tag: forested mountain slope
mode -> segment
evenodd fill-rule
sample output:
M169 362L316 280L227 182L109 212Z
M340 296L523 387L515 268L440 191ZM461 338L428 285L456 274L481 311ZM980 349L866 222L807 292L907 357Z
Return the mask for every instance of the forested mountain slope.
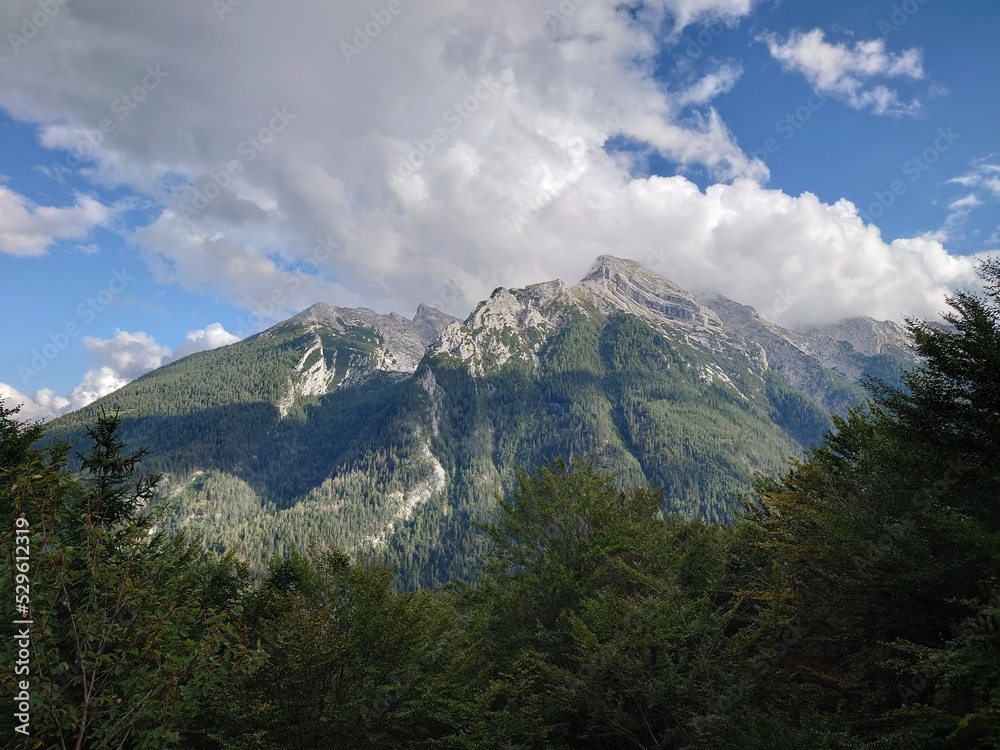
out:
M700 300L670 281L629 261L602 255L587 278L571 287L557 280L518 289L498 289L462 322L423 304L414 319L317 304L288 320L237 344L191 356L150 373L88 407L54 422L48 434L80 444L100 409L121 410L123 438L131 445L149 447L146 469L164 473L168 497L177 505L169 523L204 533L207 539L257 560L313 540L356 552L374 548L396 563L399 580L408 587L474 576L481 559L481 536L472 522L489 519L498 489L510 486L516 469L556 456L591 459L600 470L617 472L623 486L649 482L664 487L664 510L687 517L726 520L756 471L774 475L830 427L830 412L842 413L865 397L857 381L866 375L897 378L898 367L913 362L906 333L895 324L862 319L795 333L764 321L750 308L722 298Z

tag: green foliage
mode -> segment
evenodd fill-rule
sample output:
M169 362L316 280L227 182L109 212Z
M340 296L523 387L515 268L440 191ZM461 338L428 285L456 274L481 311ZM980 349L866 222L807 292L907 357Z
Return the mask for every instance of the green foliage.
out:
M512 741L523 747L674 747L696 732L700 713L707 709L714 691L727 682L728 660L740 647L725 632L740 603L727 589L726 561L733 538L726 528L664 520L659 509L660 493L652 488L618 489L610 476L598 473L590 463L571 468L558 460L529 475L522 474L511 502L502 501L496 522L486 529L494 543L490 563L472 598L481 614L482 665L492 681L480 704L477 742L484 747L501 747Z
M773 556L769 585L782 592L808 632L786 655L787 673L794 674L816 707L847 706L844 725L857 740L879 736L883 747L995 747L998 741L997 698L1000 693L1000 665L996 658L995 601L1000 575L1000 542L996 488L1000 479L1000 286L1000 269L994 261L981 268L987 297L961 292L951 299L950 328L909 321L923 365L902 375L903 389L877 384L870 409L836 420L837 431L778 482L762 482L756 495L760 504L751 514Z
M32 448L42 431L0 407L0 498L8 525L22 512L31 524L35 736L42 747L345 748L754 749L994 748L1000 745L1000 535L996 490L1000 480L1000 265L983 266L988 297L958 294L948 329L910 322L923 365L901 375L902 388L877 384L872 403L832 420L835 427L777 478L761 473L735 524L715 524L663 511L732 488L739 461L766 467L773 451L824 429L823 413L786 385L668 341L630 317L575 322L550 341L535 371L520 364L476 380L447 358L426 361L414 380L303 404L306 419L289 430L330 429L337 409L369 403L368 421L395 438L361 431L348 469L325 479L296 504L270 504L254 483L219 470L204 470L180 494L169 535L153 498L156 481L135 479L141 453L126 453L116 417L98 419L79 477L66 471L66 447ZM215 530L236 527L270 560L251 589L234 558L209 558L182 531L192 518ZM395 573L375 555L281 546L276 518L347 543L398 523L388 553L405 563ZM438 460L453 483L420 499L422 512L407 516L384 501L433 474ZM441 552L473 549L487 561L476 583L400 594L392 579L413 587L475 572L470 558ZM5 541L2 597L14 597L15 548ZM530 474L513 468L514 459L553 455ZM672 467L667 488L650 485L660 460ZM700 468L676 446L690 442L711 465ZM2 678L11 687L13 654L7 643ZM723 435L746 444L732 455L719 445ZM555 458L565 448L596 460Z
M245 555L255 573L262 573L269 558L315 542L360 556L375 547L382 559L395 565L396 582L410 589L476 577L483 558L483 542L471 523L490 519L496 492L513 485L518 467L532 466L556 456L591 460L599 470L615 474L620 488L649 483L663 486L662 507L682 517L732 522L736 494L749 490L756 471L777 476L787 459L831 426L824 409L770 372L755 375L736 351L712 354L666 338L632 316L618 314L604 320L573 313L568 324L542 345L536 366L529 348L484 377L472 377L456 359L429 357L411 379L380 375L322 396L287 398L296 376L323 358L337 385L349 369L368 368L379 340L377 333L357 327L339 331L288 323L239 344L185 358L134 382L89 408L55 422L49 436L66 439L82 450L87 440L84 427L103 408L122 409L121 440L150 447L144 466L163 475L164 494L172 501L163 528L202 536L216 548ZM510 330L499 333L508 346L519 345Z
M28 542L0 534L4 570L0 595L12 602L18 573L30 568L30 652L31 738L44 747L110 747L157 748L175 746L185 719L194 711L202 697L227 679L222 660L234 657L226 645L232 634L232 608L241 585L242 567L229 557L220 561L206 555L197 539L189 542L183 535L169 537L156 527L156 517L135 513L153 497L157 479L135 477L143 453L126 454L117 436L119 417L102 415L90 432L94 447L82 460L82 477L66 473L66 445L45 451L26 447L28 438L39 436L37 427L19 425L11 419L15 412L0 407L3 442L0 475L4 527L13 530L16 518L31 530ZM2 678L5 694L14 695L13 687L22 677L13 673L14 652L10 638L4 640Z
M457 733L468 719L463 708L466 687L462 679L464 651L461 634L455 626L456 614L446 597L393 593L390 568L353 564L345 554L330 551L304 556L293 549L287 558L274 558L260 587L246 598L243 639L257 644L265 656L258 669L216 696L217 736L224 737L224 748L356 748L437 747L448 737Z

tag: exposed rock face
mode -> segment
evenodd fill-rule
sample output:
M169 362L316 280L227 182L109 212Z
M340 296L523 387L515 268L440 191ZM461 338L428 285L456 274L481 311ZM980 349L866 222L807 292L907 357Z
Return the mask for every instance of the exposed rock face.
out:
M829 381L827 369L853 383L865 372L866 358L890 353L907 359L910 344L905 330L894 323L860 318L796 333L762 319L753 308L719 297L700 300L671 281L631 261L605 255L598 258L591 272L571 289L558 280L516 289L499 288L463 322L449 325L431 351L464 359L472 375L483 376L516 358L530 364L550 336L564 326L573 314L599 319L620 311L635 315L669 338L708 352L726 352L739 358L760 377L769 369L832 410L843 411L848 403L839 384Z
M482 302L464 323L453 323L446 328L432 351L458 357L467 362L471 373L482 375L500 368L513 358L532 363L539 348L549 336L565 324L571 311L582 309L580 304L561 281L557 280L514 290L497 288L486 301Z
M905 329L892 322L859 318L795 333L761 318L754 309L721 296L699 299L675 283L633 261L602 254L586 277L571 288L558 279L517 289L498 288L463 321L421 303L412 321L394 313L382 316L366 308L352 309L315 304L289 321L324 326L343 334L367 328L378 337L375 359L367 364L352 361L353 375L339 380L320 360L293 378L296 392L317 395L328 389L359 382L373 372L412 375L427 352L461 358L474 376L484 376L515 360L532 367L547 340L577 315L601 321L611 314L622 311L636 316L669 338L708 352L736 355L760 378L770 368L792 385L834 410L841 411L846 403L824 372L832 371L851 383L863 375L868 358L883 355L909 357L909 340Z
M705 301L706 305L716 312L723 324L734 347L744 352L748 360L759 368L761 374L771 369L792 386L806 393L829 409L840 412L852 404L839 394L841 389L824 377L823 363L812 353L800 335L762 319L752 307L742 305L724 297L717 297Z
M380 355L374 369L388 372L413 373L420 362L429 343L414 322L395 313L381 315L367 308L341 308L318 303L292 318L290 322L318 323L340 333L352 328L365 328L376 332L381 339Z
M440 338L441 334L448 325L459 320L455 317L420 302L413 320L414 325L422 339L428 344L433 344Z
M432 307L420 305L413 321L394 312L385 316L366 308L341 308L318 302L292 318L261 334L266 337L274 329L300 326L312 336L299 362L289 374L288 389L278 406L282 417L286 415L297 397L322 395L337 389L362 383L376 372L398 377L410 375L415 372L429 345L438 339L442 330L457 319ZM323 336L324 329L334 337Z
M904 328L890 321L877 321L864 316L847 320L837 324L820 327L811 327L800 333L796 334L809 352L815 356L827 367L848 379L855 380L861 376L862 370L858 362L859 356L868 357L889 354L910 354L912 342L908 333Z
M672 331L703 345L715 345L723 332L721 321L713 311L700 305L695 297L668 279L645 269L636 262L605 255L599 257L591 273L573 288L577 295L588 300L605 314L617 311L630 313L651 324L665 333Z
M431 450L429 444L424 443L415 458L416 462L426 467L425 474L404 489L391 492L386 497L387 502L396 509L394 515L384 528L365 539L365 545L374 548L383 546L392 535L397 524L408 520L435 495L443 493L447 486L447 475L444 468Z
M664 486L665 512L717 521L731 520L737 494L750 486L755 471L777 476L787 457L819 441L830 425L828 410L842 413L865 397L858 375L892 376L913 359L906 332L895 324L861 318L795 332L762 319L754 309L722 297L698 297L634 262L603 255L580 282L571 286L556 280L516 289L498 288L463 321L421 304L413 318L318 304L250 339L174 362L56 423L54 436L85 447L85 426L106 406L126 414L130 440L149 446L183 506L182 523L212 539L219 533L264 561L281 544L300 539L303 528L349 551L384 546L409 566L408 579L434 585L469 573L483 551L468 533L470 519L489 517L496 492L508 489L517 469L557 455L593 460L630 483ZM534 376L490 377L508 363L534 372ZM224 519L209 510L226 503Z

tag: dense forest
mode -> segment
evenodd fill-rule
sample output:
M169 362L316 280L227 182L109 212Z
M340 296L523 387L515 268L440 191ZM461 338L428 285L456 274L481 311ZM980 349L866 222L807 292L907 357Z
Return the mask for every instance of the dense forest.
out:
M445 353L429 353L413 375L375 370L377 332L355 327L339 331L292 320L233 346L197 354L147 374L93 405L55 421L45 439L71 441L70 461L89 444L85 429L104 410L121 415L120 438L128 445L149 447L144 470L165 475L160 487L171 508L160 523L172 533L183 529L246 559L256 575L263 572L269 559L319 538L352 556L377 547L382 561L393 565L397 584L407 588L430 587L476 576L483 563L483 538L473 524L488 521L496 492L509 495L519 470L562 456L571 463L587 458L624 488L644 484L663 487L665 511L683 518L732 522L740 494L750 490L756 472L778 477L790 456L799 456L832 426L827 407L730 344L715 351L660 332L633 315L617 312L591 318L571 309L565 325L543 342L536 361L515 359L481 376L470 375L468 362ZM832 403L863 402L866 391L795 349L815 393L824 392ZM368 377L327 393L286 398L295 381L320 356L341 381L348 370ZM892 358L872 357L858 364L879 373Z
M67 445L38 445L44 428L21 422L10 407L0 410L0 504L6 529L30 528L30 670L15 676L19 644L5 638L0 668L5 695L18 695L18 680L30 680L30 737L16 733L7 710L3 738L12 746L55 748L817 748L996 748L1000 742L1000 263L987 261L980 269L986 295L959 292L950 301L949 328L909 321L921 365L903 376L902 388L873 381L869 403L834 421L831 431L777 479L762 475L731 524L688 519L663 510L663 490L646 482L626 486L599 464L556 458L513 477L476 534L487 561L474 582L402 591L384 562L302 544L252 576L246 561L163 527L164 505L152 503L159 478L142 473L144 454L124 445L119 414L103 414L89 430L91 447L71 471ZM617 421L639 425L655 407L657 377L674 377L677 368L650 368L638 329L625 350L601 349L601 339L578 329L574 362L649 376L620 378ZM22 571L15 535L3 533L2 598L13 601ZM551 377L532 388L587 387L586 369L562 370L553 356ZM472 410L439 439L457 445L482 416ZM653 452L667 450L672 432L656 428L634 436ZM668 455L670 461L716 460L716 456ZM670 483L669 464L655 480Z

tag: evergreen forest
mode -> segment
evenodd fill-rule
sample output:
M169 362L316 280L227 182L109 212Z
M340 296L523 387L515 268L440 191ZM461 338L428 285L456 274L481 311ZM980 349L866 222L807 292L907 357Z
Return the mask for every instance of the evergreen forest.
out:
M564 452L499 478L487 515L472 519L440 498L440 512L483 558L474 568L442 561L433 576L432 515L423 515L403 581L383 555L316 544L305 517L295 545L270 551L266 565L170 520L170 505L158 501L157 444L147 453L127 429L128 415L105 410L87 425L86 449L45 437L45 427L19 420L16 406L0 406L1 597L9 603L26 593L31 623L26 673L15 673L22 643L4 638L0 672L4 695L28 694L28 722L5 710L2 734L9 747L263 749L363 748L768 749L996 748L1000 737L1000 263L988 261L979 269L985 293L958 292L949 300L948 327L909 320L920 365L895 379L872 380L866 403L833 420L773 382L756 403L727 399L725 387L690 379L665 345L627 316L609 320L605 332L574 325L555 342L541 378L507 370L509 404L489 402L494 427L543 390L548 410L567 389ZM443 361L432 372L449 398L466 398L431 439L437 456L466 450L488 414L474 382ZM389 402L372 390L352 394L351 414L367 409L364 430L400 434L406 400L432 398L410 382ZM753 489L740 497L712 419L746 425L740 438L761 449ZM314 503L340 504L362 530L370 523L364 482L345 482ZM519 462L519 447L544 438L519 419L494 433L513 442L490 447ZM580 459L576 441L597 443L613 456L624 434L636 463ZM747 415L780 405L786 431L759 433ZM696 519L700 499L731 492L732 514ZM775 452L794 453L791 433L814 445L774 474L767 470ZM241 489L206 473L199 479L215 498L237 497ZM597 385L609 412L579 407L582 392ZM679 488L675 469L692 464L706 482ZM276 497L316 486L290 471ZM483 491L473 476L457 477L455 491ZM193 398L215 372L185 383ZM392 463L389 449L357 459ZM462 464L486 472L485 454ZM397 453L417 452L402 439ZM247 472L253 483L273 477Z

